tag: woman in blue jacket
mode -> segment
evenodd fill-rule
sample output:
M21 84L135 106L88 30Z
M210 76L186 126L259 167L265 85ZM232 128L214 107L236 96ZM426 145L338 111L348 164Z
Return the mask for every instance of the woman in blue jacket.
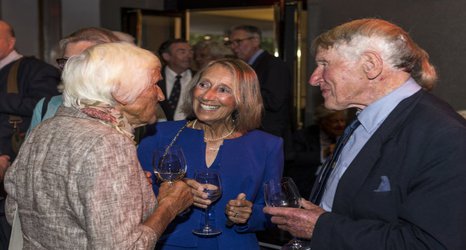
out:
M259 84L254 70L241 60L228 58L211 62L193 78L184 110L189 120L157 123L155 135L144 139L137 150L142 167L147 171L153 171L152 162L152 154L155 149L172 143L179 146L183 149L188 166L185 181L191 186L194 197L194 206L188 214L177 217L156 245L161 249L260 249L254 232L262 230L268 225L270 219L261 211L264 206L263 183L268 180L281 178L283 168L283 143L281 138L256 130L260 125L263 107ZM211 208L214 226L222 231L220 235L209 237L199 237L191 231L200 227L204 218L204 208L212 203L206 197L200 184L194 180L194 174L198 171L208 169L218 172L221 178L223 192L221 198L213 204ZM157 194L158 184L154 178L154 190Z

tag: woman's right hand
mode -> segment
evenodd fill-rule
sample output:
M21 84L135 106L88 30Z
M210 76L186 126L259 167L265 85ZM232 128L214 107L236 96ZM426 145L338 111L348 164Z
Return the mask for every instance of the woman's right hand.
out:
M212 202L212 201L208 199L208 194L204 192L205 186L192 179L185 178L184 181L190 186L192 195L193 195L193 205L200 208L207 208Z
M172 210L178 214L183 211L189 207L193 204L193 195L191 194L191 190L189 186L185 182L181 181L177 181L171 184L164 182L161 185L159 189L159 194L157 198L160 205L161 204L167 202Z

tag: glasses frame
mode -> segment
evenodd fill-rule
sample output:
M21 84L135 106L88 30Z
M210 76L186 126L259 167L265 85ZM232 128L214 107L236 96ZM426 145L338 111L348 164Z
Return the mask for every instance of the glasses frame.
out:
M62 58L57 58L56 61L57 64L61 71L62 70L63 70L65 65L69 58L64 57Z

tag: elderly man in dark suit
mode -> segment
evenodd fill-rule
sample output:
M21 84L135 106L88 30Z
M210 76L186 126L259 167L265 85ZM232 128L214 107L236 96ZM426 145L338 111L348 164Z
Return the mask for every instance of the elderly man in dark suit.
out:
M249 64L255 71L258 77L261 89L261 94L263 99L265 112L261 124L261 129L272 134L282 137L286 136L291 126L292 77L288 66L280 59L261 49L261 43L262 33L260 29L254 26L246 25L240 25L232 28L229 33L229 41L225 43L230 47L236 56Z
M310 85L320 86L327 108L339 110L354 107L360 110L355 121L350 124L338 144L332 157L324 166L327 170L320 175L311 192L311 202L302 200L301 204L304 209L288 208L265 208L264 212L272 215L272 222L295 236L310 239L310 246L312 250L330 249L334 250L343 249L466 249L465 229L466 225L466 121L447 104L426 91L432 88L437 76L426 52L420 48L402 28L381 19L360 19L339 26L319 36L314 43L317 66L310 79Z

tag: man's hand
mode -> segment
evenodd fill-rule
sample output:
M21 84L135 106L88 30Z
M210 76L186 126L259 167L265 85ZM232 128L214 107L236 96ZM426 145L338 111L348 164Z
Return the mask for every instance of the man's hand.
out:
M302 198L300 202L302 208L273 207L264 207L264 213L272 215L271 221L275 224L281 229L287 231L295 237L306 239L311 239L314 229L316 223L319 217L326 211L310 202L303 199Z
M0 155L0 181L3 181L4 175L6 171L10 165L10 157L7 155Z

